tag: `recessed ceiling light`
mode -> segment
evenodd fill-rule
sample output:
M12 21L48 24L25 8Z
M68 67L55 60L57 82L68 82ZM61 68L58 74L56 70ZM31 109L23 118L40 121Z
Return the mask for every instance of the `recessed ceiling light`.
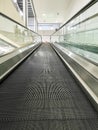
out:
M13 0L14 3L17 3L17 0Z
M44 13L41 15L46 16L46 14Z

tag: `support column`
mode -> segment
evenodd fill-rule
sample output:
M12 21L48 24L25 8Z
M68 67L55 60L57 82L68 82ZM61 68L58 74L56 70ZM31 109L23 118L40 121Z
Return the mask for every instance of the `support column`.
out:
M23 0L23 12L24 24L27 28L28 25L28 0Z
M34 17L34 31L37 32L38 32L38 25L35 15Z

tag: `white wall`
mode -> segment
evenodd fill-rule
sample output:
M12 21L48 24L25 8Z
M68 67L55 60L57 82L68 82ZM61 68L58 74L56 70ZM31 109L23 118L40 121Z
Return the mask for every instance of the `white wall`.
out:
M0 12L1 12L6 15L18 22L22 24L24 24L24 23L19 13L16 9L12 1L13 0L0 0Z
M42 41L45 42L59 42L59 36L52 36L50 39L50 36L46 35L47 36L42 36Z
M46 35L44 36L49 35L50 35L55 31L53 30L38 30L38 33L41 35Z
M70 0L69 4L66 10L65 11L64 22L62 23L65 23L67 21L73 16L81 9L92 0Z

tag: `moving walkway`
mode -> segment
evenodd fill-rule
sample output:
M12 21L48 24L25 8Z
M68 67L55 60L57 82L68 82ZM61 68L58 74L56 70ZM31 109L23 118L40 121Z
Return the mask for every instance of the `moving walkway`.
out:
M18 66L16 70L12 73L4 80L0 86L0 129L3 130L32 130L30 129L39 130L93 130L97 130L98 128L98 114L97 112L88 99L86 95L82 90L78 83L75 80L72 75L62 62L61 60L53 49L50 45L50 44L43 43L40 47L25 60L22 64Z
M97 30L98 17L97 6L97 0L94 0L81 10L61 27L52 34L50 38L52 43L42 43L40 35L30 30L19 23L15 21L1 13L0 14L0 84L0 130L98 130L98 63L96 62L98 58L97 41L98 41ZM8 25L6 29L5 30L5 25ZM61 34L62 31L65 34ZM95 10L94 12L90 10ZM92 25L92 21L94 22Z

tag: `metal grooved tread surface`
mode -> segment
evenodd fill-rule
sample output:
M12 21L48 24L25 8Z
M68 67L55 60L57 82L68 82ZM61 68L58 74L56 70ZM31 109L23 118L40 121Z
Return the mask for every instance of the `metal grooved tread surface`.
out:
M50 46L49 44L42 44L42 46L23 63L0 85L0 130L98 130L98 114L94 109L80 88L65 67L57 55L54 51Z

